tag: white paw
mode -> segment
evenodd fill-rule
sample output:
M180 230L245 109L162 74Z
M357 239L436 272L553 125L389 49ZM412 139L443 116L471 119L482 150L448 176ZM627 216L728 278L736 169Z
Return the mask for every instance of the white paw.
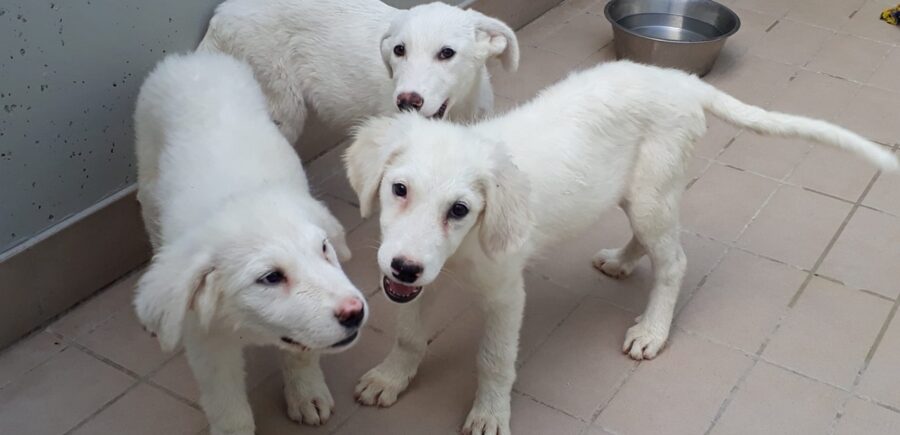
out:
M285 397L287 405L288 416L293 420L303 424L315 426L321 425L326 423L332 414L334 409L334 401L327 386L323 380L317 379L312 381L306 381L294 386L285 385Z
M655 357L665 344L667 340L669 332L668 326L663 327L653 326L646 322L639 321L638 323L628 329L623 348L623 352L627 353L631 358L636 360L651 359Z
M462 430L462 435L510 435L510 426L509 428L510 415L509 411L498 412L475 405L468 415Z
M379 366L374 368L362 376L355 389L355 397L358 402L364 405L371 406L389 407L397 401L398 397L407 387L411 378L410 376L401 376L389 374L391 372L383 370Z
M628 277L632 272L635 266L634 262L621 262L620 249L605 249L598 252L594 257L592 261L593 266L607 276L617 279L622 279Z

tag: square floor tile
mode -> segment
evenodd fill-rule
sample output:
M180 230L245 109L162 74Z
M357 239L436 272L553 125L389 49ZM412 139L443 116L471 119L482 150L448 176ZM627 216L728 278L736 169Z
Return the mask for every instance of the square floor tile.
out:
M736 169L714 164L706 172L685 194L681 207L681 216L684 227L723 242L729 242L737 239L745 227L777 186L776 182Z
M571 314L582 299L582 295L561 287L534 273L526 272L525 277L525 285L527 297L522 327L520 332L519 353L518 361L520 365L527 361L531 354L539 348L553 331Z
M475 365L475 354L483 327L474 312L442 334L432 343L416 377L394 405L388 408L359 407L349 420L333 433L350 435L371 434L457 434L462 426L474 398L476 382ZM378 355L377 362L388 352L386 348L384 354Z
M809 69L860 82L866 82L882 63L892 46L846 34L836 34L823 45L821 50L807 66Z
M873 86L890 90L895 92L900 93L900 80L897 80L897 74L900 69L900 47L895 47L880 66L869 79L868 84Z
M868 289L893 299L900 296L900 270L897 266L900 262L900 252L897 248L900 244L900 218L860 207L851 219L820 267L819 272L825 275L839 280L849 287Z
M751 366L751 360L737 351L713 344L692 336L676 332L670 339L668 349L654 360L643 362L623 386L597 419L597 423L615 433L640 434L697 434L705 431L739 378Z
M787 19L782 19L773 27L751 48L750 53L780 62L803 66L813 58L828 38L832 35L833 31Z
M856 156L827 145L815 145L795 169L788 182L853 202L857 201L874 176L877 169L867 162Z
M894 144L900 137L900 122L897 122L897 110L900 94L864 85L857 94L849 101L842 115L839 119L841 125L865 137L883 144Z
M859 10L841 29L844 32L878 41L889 43L896 45L900 45L900 32L898 32L896 26L892 26L879 19L883 10L897 4L892 0L868 0Z
M350 203L343 199L330 195L326 195L319 199L324 202L329 211L337 218L344 228L345 232L353 230L363 222L358 206Z
M798 67L789 65L748 53L748 55L741 57L736 67L726 68L709 80L712 84L721 90L746 103L764 107L789 84L789 80L794 74Z
M90 332L80 336L76 341L105 358L139 375L144 375L159 367L173 355L162 352L158 340L143 328L131 307L123 307L110 318Z
M61 351L66 348L66 344L59 338L49 333L42 331L25 338L13 345L0 351L0 389L36 367L51 359Z
M847 102L858 92L859 85L850 81L806 70L799 70L785 90L774 98L770 107L771 110L826 120L835 121L837 117L846 107Z
M577 8L567 7L564 2L546 12L516 32L520 44L520 48L529 47L536 47L568 22L573 17L580 14L583 11Z
M774 327L807 274L791 267L738 250L731 250L708 278L677 318L676 323L685 329L740 349L748 353L755 353Z
M900 218L900 173L895 172L893 173L882 173L876 181L864 199L863 204L891 214Z
M538 47L580 62L612 41L613 35L612 27L603 15L597 15L581 12L570 19L557 29L542 40L537 42Z
M635 316L595 299L589 299L582 303L519 370L516 390L526 394L557 409L586 420L590 419L597 408L608 401L636 363L621 352L625 330L633 324Z
M433 339L452 322L468 311L479 311L479 308L475 305L476 297L472 292L461 287L445 274L433 285L426 287L420 297L430 299L422 301L430 305L423 311L425 327L429 334L429 339ZM397 310L402 306L389 300L382 290L378 290L368 298L370 311L370 315L367 325L391 337L395 335Z
M745 8L757 11L765 12L779 17L787 13L792 6L798 2L795 0L736 0L734 4L739 7Z
M283 379L280 370L270 374L250 391L250 399L258 434L263 435L296 434L321 434L331 432L356 413L359 407L353 397L355 385L361 376L380 362L390 348L390 340L386 336L368 330L356 345L345 352L322 356L321 363L326 382L335 401L334 413L327 423L319 428L300 424L291 420L287 415L283 389Z
M791 186L785 186L780 188L742 235L736 244L750 251L808 270L813 267L852 208L851 204Z
M617 57L613 43L608 43L607 45L590 55L579 63L577 67L578 70L585 70L597 66L602 63L616 61Z
M568 75L569 71L573 69L582 59L573 59L542 48L522 47L520 64L517 72L508 72L501 69L494 69L491 73L495 93L508 98L521 101L529 100L535 96L537 92L555 83Z
M783 139L774 137L757 135L750 132L744 132L734 140L717 159L721 162L736 167L780 180L787 176L799 162L803 160L812 145L806 141L794 139Z
M730 144L740 133L739 129L711 115L707 115L706 119L707 125L707 130L704 136L699 139L694 148L694 154L701 157L712 159L717 157L721 152L725 146Z
M900 409L900 377L896 376L897 369L900 365L900 316L895 315L873 356L863 376L857 389L858 393L878 400Z
M512 415L510 431L517 435L543 435L548 434L571 435L580 435L586 423L551 408L519 394L514 394L512 399L511 410Z
M890 309L890 302L819 278L813 278L796 304L773 336L763 354L765 359L800 372L815 379L845 388L850 388Z
M350 260L342 264L343 270L357 288L366 294L370 294L380 287L381 272L377 262L377 251L380 245L381 237L379 219L372 217L347 234L347 241L352 251L353 255Z
M122 309L129 309L132 305L135 287L138 280L144 273L144 269L133 272L81 304L52 323L47 329L69 339L73 339L90 331Z
M839 29L845 26L849 22L851 14L859 10L865 2L865 0L817 0L812 4L805 4L796 2L794 7L789 10L786 17L790 19L806 23L833 29Z
M202 412L150 386L142 384L133 389L72 433L74 435L114 434L149 435L163 434L170 435L195 435L208 424Z
M121 372L70 346L50 360L0 390L0 433L17 434L62 434L125 391L135 380Z
M738 32L728 38L717 61L716 68L722 63L734 62L735 59L744 55L755 45L760 41L770 27L778 20L777 16L738 7L732 7L732 9L740 18L741 22L741 26Z
M833 387L817 382L760 361L751 371L710 433L715 434L821 434L829 432L834 417L838 412L845 393Z
M856 398L852 398L847 404L843 414L838 423L834 433L837 435L855 435L859 434L874 435L893 435L900 431L900 413L896 412L866 401Z

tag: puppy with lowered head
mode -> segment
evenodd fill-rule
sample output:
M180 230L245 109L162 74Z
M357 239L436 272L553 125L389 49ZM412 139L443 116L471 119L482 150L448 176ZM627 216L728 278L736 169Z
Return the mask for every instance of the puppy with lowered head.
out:
M283 350L283 370L288 414L294 420L317 426L329 419L334 403L319 367L319 353L343 351L356 342L367 315L365 298L343 273L338 260L349 258L342 225L311 195L298 156L269 117L264 97L248 66L226 55L200 53L167 57L151 73L140 90L135 116L139 187L138 196L156 255L139 283L134 303L139 319L147 329L156 334L163 348L170 351L183 342L188 361L201 391L201 404L208 418L212 434L252 435L255 427L245 389L242 348L247 345L274 345Z
M314 110L322 121L333 127L344 128L369 116L390 114L402 110L415 110L423 116L465 121L479 118L493 109L493 94L486 62L497 57L507 70L516 70L520 58L516 34L503 22L477 12L438 2L414 6L407 10L396 9L378 0L227 0L219 6L198 49L227 53L250 63L269 100L272 115L290 142L299 138L309 110Z
M377 255L386 296L402 305L398 312L398 338L388 358L361 378L355 393L363 404L390 406L414 377L427 347L427 333L421 323L423 288L445 275L478 294L485 316L485 333L478 358L478 386L474 403L463 427L464 434L509 434L510 402L524 302L523 269L530 257L554 243L575 237L592 228L604 211L619 204L629 217L634 237L624 248L597 251L592 264L606 274L617 278L626 277L645 254L652 260L654 282L645 312L625 334L624 351L636 360L654 358L666 342L686 264L679 233L679 201L685 185L685 171L695 142L706 130L704 111L756 133L801 138L839 147L865 158L882 169L896 169L898 160L886 149L840 127L819 120L766 111L734 99L695 77L679 71L617 61L574 74L541 92L534 100L497 118L466 127L407 115L371 120L359 129L346 155L349 180L359 197L362 214L367 215L380 203L382 242Z

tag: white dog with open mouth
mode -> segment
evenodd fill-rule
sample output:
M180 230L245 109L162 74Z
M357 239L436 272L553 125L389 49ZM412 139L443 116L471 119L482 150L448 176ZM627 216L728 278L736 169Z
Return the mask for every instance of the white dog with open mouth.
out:
M515 33L505 23L472 10L465 10L439 2L416 6L408 10L399 10L376 0L228 0L219 6L198 49L224 52L246 61L252 66L268 98L272 117L291 143L300 136L309 107L315 110L326 123L341 129L369 116L390 114L399 110L416 110L424 116L465 121L479 118L493 109L493 93L485 64L489 58L498 56L506 70L516 70L520 57Z
M653 358L666 342L686 263L679 236L679 201L684 188L685 169L695 141L706 131L704 110L733 124L761 133L808 139L840 147L864 157L885 170L898 167L896 159L886 149L844 129L819 120L771 112L738 101L693 76L677 71L618 61L578 73L543 91L532 101L498 118L467 127L405 115L371 120L356 131L356 139L345 154L350 182L358 194L363 215L368 215L380 200L382 240L378 255L386 296L400 304L397 341L385 361L363 376L355 392L363 404L389 406L408 385L425 353L427 334L421 323L421 287L429 285L444 271L479 294L487 325L478 360L478 387L474 404L463 427L466 434L509 434L510 400L524 300L522 271L530 256L553 243L582 234L597 222L603 211L620 204L629 217L634 236L624 248L598 251L592 263L605 274L619 278L629 275L642 255L650 255L655 279L646 311L626 334L624 349L634 359Z
M141 88L135 115L140 204L156 253L148 270L139 281L134 304L142 325L157 335L163 348L170 351L183 341L188 360L201 391L201 404L209 420L212 434L253 435L254 423L245 390L242 348L246 345L275 345L284 350L285 393L289 417L308 424L321 424L330 417L334 403L319 367L319 353L341 351L354 344L367 315L365 298L343 273L338 259L350 258L342 227L323 205L309 194L306 178L297 155L269 118L265 99L248 66L226 55L204 53L169 57L158 65Z

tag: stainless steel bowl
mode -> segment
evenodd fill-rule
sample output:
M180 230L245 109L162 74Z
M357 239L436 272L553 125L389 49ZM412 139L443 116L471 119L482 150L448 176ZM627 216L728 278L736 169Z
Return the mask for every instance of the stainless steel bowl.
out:
M726 39L740 29L740 19L732 10L711 0L612 0L605 6L605 16L612 24L614 31L614 41L617 57L659 66L677 68L703 76L710 71Z

